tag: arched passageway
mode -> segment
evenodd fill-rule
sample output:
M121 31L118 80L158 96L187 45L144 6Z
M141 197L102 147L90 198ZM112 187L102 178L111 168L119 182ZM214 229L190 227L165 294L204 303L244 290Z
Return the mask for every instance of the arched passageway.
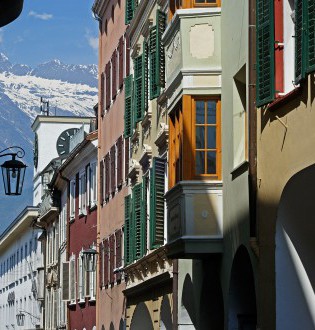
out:
M143 302L142 302L137 305L137 306L133 315L130 328L132 330L153 330L153 326L149 311L148 310L146 306Z
M173 329L172 316L171 308L169 299L167 295L166 294L163 298L161 306L160 319L160 329L163 330L171 330Z

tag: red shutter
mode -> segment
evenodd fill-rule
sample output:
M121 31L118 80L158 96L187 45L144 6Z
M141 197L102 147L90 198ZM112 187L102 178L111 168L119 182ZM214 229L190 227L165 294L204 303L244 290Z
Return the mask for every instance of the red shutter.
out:
M105 199L108 199L109 197L109 186L110 188L109 183L110 179L109 166L110 168L109 163L109 153L107 153L107 155L105 157Z
M123 36L122 36L119 41L118 51L119 53L119 70L119 86L117 87L121 88L123 84L124 72L124 45Z
M121 247L122 239L122 231L120 228L119 230L115 232L116 246L116 268L118 268L122 266L122 245ZM121 273L119 270L116 275L116 281L121 280Z
M105 71L106 79L106 108L107 110L110 106L111 98L110 92L111 92L110 78L110 74L111 68L110 63L109 61L106 65Z
M117 92L117 78L116 80L117 74L117 63L116 58L117 60L117 53L115 49L112 56L112 99L115 99Z
M126 51L125 49L126 55L126 77L129 76L130 72L130 43L129 38L130 37L126 36L125 43Z
M100 195L101 200L100 201L101 205L103 205L105 199L104 198L104 163L102 159L100 162L100 193L101 197Z
M104 268L103 265L103 260L104 246L102 241L99 246L99 284L100 288L102 288L104 284L103 273Z
M122 184L122 167L123 166L122 159L122 146L123 140L121 135L117 141L117 185L119 188Z
M110 152L111 162L111 192L114 193L115 191L116 186L115 173L116 153L116 149L114 144L111 148L111 154Z
M125 165L125 179L127 182L129 170L129 138L126 138L125 141L125 163L124 161Z
M104 242L104 284L106 287L109 283L109 275L109 244L108 239L105 239Z
M99 107L101 111L101 116L104 116L104 109L105 111L104 102L104 84L105 80L104 82L105 77L103 72L101 75L101 79L100 83L101 85L100 87L101 91L100 92Z
M114 283L114 279L115 257L115 237L113 233L109 238L110 252L110 282L111 284Z

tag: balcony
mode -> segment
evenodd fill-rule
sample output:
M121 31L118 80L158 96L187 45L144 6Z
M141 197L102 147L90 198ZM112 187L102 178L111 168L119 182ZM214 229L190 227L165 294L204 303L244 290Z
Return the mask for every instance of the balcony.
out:
M56 190L55 189L52 193L48 190L47 190L40 205L39 210L39 214L38 221L47 223L55 218L59 213L60 196L60 192Z
M163 35L162 40L164 45L165 53L166 87L165 91L167 99L167 108L170 109L175 105L182 94L198 95L203 94L210 94L217 95L221 94L221 8L215 8L201 8L183 9L177 10Z
M167 255L171 258L197 258L211 254L223 253L223 217L222 194L222 182L188 181L180 181L169 191L165 194L168 212L168 224L167 233L168 239L167 246Z

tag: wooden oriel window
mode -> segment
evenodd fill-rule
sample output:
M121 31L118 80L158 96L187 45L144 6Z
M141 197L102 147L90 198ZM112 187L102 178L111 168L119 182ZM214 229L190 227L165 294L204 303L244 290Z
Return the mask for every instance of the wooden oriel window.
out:
M169 162L169 186L171 187L181 180L206 179L221 180L221 103L219 97L198 96L195 97L184 94L182 102L173 111L170 116L170 148L169 153L170 157Z
M177 10L180 9L184 9L196 7L212 7L221 6L221 0L170 0L169 5L170 20Z

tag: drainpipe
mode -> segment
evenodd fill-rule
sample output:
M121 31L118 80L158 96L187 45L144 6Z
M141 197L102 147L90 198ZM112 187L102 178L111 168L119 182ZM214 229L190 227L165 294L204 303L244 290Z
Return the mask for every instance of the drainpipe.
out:
M248 41L249 70L248 77L249 82L248 85L248 92L249 96L248 113L249 123L248 125L249 153L248 157L249 161L249 200L250 222L250 237L256 237L257 233L256 209L257 191L257 113L255 101L256 97L256 68L255 70L256 61L256 0L249 0L249 18Z
M178 267L178 259L174 259L173 262L173 330L177 330L178 328Z

